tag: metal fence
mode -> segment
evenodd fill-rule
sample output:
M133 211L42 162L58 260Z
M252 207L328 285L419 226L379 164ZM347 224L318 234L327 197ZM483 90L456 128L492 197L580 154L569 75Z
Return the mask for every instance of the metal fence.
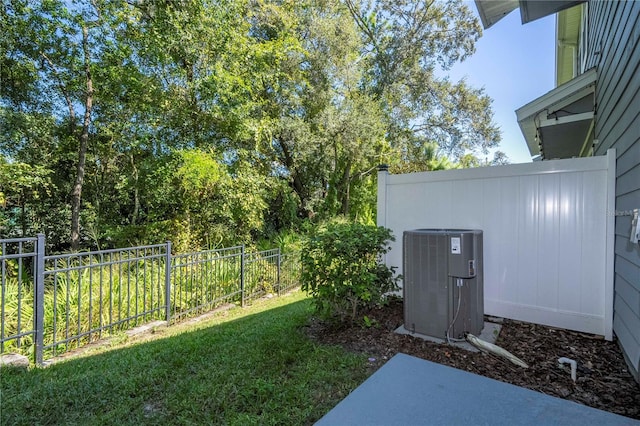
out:
M207 311L223 303L241 300L243 292L242 283L244 272L242 266L244 246L235 247L178 255L174 256L171 266L171 310L166 317L178 322L184 316Z
M44 236L40 235L35 238L9 239L0 240L0 319L0 353L12 351L17 352L31 352L35 354L35 362L42 363L42 342L38 337L42 336L44 307L34 301L43 299L44 288L42 278L44 255Z
M279 285L278 290L278 295L286 292L300 285L300 275L302 268L300 258L300 253L294 252L292 253L281 253L278 258L279 266L279 272L278 281Z
M100 251L45 256L44 280L45 284L44 298L41 302L44 306L45 316L43 348L47 354L58 354L101 338L103 334L125 329L156 319L164 318L166 313L166 286L171 284L167 281L166 266L169 244Z
M208 311L224 303L245 303L270 293L279 294L298 285L300 269L299 255L295 253L284 254L278 249L255 252L245 252L245 247L241 246L183 254L171 255L171 243L111 250L44 256L44 235L33 238L0 240L1 285L0 308L2 323L0 329L0 353L15 352L31 355L38 365L45 359L87 344L109 334L160 319L169 322L177 322L189 316Z

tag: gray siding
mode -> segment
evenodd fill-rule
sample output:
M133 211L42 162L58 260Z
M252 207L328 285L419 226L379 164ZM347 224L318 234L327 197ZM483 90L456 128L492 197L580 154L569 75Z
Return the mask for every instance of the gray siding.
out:
M640 207L640 1L591 1L589 3L589 38L587 48L587 68L597 67L598 79L596 90L596 113L595 136L599 141L594 155L604 155L609 148L617 148L616 193L616 211L621 212ZM615 268L614 330L636 380L640 381L640 247L629 242L631 216L617 216L615 231Z

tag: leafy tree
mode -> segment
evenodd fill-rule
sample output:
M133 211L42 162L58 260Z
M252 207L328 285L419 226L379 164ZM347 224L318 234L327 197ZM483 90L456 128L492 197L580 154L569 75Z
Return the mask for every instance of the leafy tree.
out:
M264 213L267 207L266 198L268 183L264 177L254 172L246 161L240 159L230 166L221 163L214 154L200 151L184 151L177 153L180 165L175 175L177 190L182 192L182 215L191 226L198 241L196 246L212 246L220 243L229 244L249 241L264 228ZM218 224L212 228L211 224Z
M36 205L40 200L47 197L51 188L50 171L41 166L33 166L23 163L10 163L0 156L0 204L3 208L0 212L0 234L4 237L11 237L9 222L17 222L21 237L28 236L31 231L42 231L36 226L33 230L33 224L38 220L31 207Z
M142 122L145 130L168 146L178 148L205 148L243 132L243 127L250 102L247 85L252 56L247 41L248 26L244 2L229 0L187 0L178 2L131 2L131 7L122 11L126 18L123 31L117 35L118 44L131 52L126 64L131 67L135 77L124 86L126 101L133 106L132 111ZM139 93L147 98L137 100L127 97ZM137 92L128 92L131 86L137 88Z
M505 165L510 163L510 161L508 157L504 152L500 151L496 151L490 164L491 165Z
M450 169L455 167L448 157L440 153L439 147L434 143L426 142L418 136L413 135L412 140L403 147L404 151L398 154L398 158L406 158L406 161L396 161L391 166L391 173L405 173L442 170Z
M481 30L464 2L323 0L283 1L259 0L182 0L178 1L52 0L42 1L12 0L1 3L0 71L3 83L0 93L0 151L9 164L26 164L36 175L46 172L46 184L25 180L25 196L5 198L8 206L24 205L23 223L4 221L13 236L23 230L44 229L56 251L93 245L101 247L176 239L186 249L256 239L309 219L329 218L340 213L368 223L374 220L376 164L388 163L394 171L434 170L470 163L500 138L491 120L490 100L479 90L436 77L435 71L469 55Z
M482 167L501 165L509 164L509 158L501 151L496 151L491 161L487 156L483 159L478 156L471 153L467 153L459 159L458 166L463 168Z
M95 89L93 71L98 57L113 33L114 23L105 18L113 15L105 2L76 3L72 4L60 1L32 2L14 0L5 5L2 14L11 28L3 61L19 62L19 78L13 79L14 86L17 81L30 82L31 87L4 99L20 106L26 112L45 112L45 118L49 114L66 123L67 129L65 137L77 143L77 158L75 162L75 175L70 195L71 213L71 249L78 250L80 241L80 212L91 127Z
M385 143L382 122L382 115L376 103L366 96L359 96L354 93L351 97L344 99L337 107L328 107L321 117L331 153L331 174L329 178L329 190L328 202L336 201L337 205L333 209L328 205L329 211L333 216L337 213L346 216L350 215L351 188L359 174L368 172L380 159L379 153L384 150Z
M261 85L254 92L259 100L256 111L260 118L260 131L257 135L259 152L277 163L277 171L289 181L300 201L300 215L306 217L321 213L328 216L341 212L349 214L351 188L355 177L371 168L371 163L379 162L379 151L385 149L384 130L380 124L380 105L358 88L363 72L357 63L360 40L354 23L340 3L309 1L276 5L259 2L254 7L253 34L261 40L262 45L276 47L279 54L262 68L266 78L258 80Z
M447 156L459 157L469 150L484 150L496 146L500 139L499 129L492 123L491 101L482 90L470 88L464 80L455 84L446 79L438 78L435 73L436 68L448 69L454 62L462 60L474 52L474 44L482 32L478 22L465 2L450 0L439 2L428 0L380 0L376 1L344 0L358 27L363 41L361 55L367 70L362 84L364 89L382 103L387 116L387 137L392 144L401 151L408 150L417 140L436 144Z

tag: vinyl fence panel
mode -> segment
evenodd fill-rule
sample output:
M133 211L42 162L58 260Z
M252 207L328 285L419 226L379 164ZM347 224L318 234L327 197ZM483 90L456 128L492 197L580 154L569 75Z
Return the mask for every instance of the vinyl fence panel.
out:
M480 168L394 175L379 171L378 194L378 225L389 227L397 238L386 258L387 265L397 266L402 274L402 236L404 231L419 228L447 228L480 229L484 231L484 285L485 313L492 315L603 335L612 339L613 305L613 247L615 154L612 150L605 156Z

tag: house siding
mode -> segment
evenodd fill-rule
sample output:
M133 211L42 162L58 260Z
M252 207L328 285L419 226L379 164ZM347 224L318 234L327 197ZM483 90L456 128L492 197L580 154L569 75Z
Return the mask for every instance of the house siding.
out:
M599 141L595 149L595 155L604 155L609 148L616 148L616 213L621 214L640 207L640 10L640 1L593 1L589 2L588 24L589 28L585 68L597 67L595 138ZM640 247L629 242L631 216L620 215L616 217L615 235L614 284L615 288L614 311L614 330L627 361L636 379L640 382Z

